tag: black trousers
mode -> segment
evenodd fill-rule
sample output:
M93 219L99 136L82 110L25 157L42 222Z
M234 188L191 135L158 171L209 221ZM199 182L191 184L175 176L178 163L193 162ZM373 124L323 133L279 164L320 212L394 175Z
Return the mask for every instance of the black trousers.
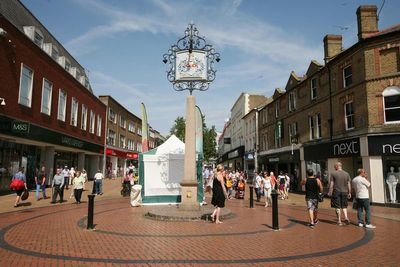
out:
M63 200L63 188L58 185L56 185L55 184L52 198L52 202L56 202L57 196L58 194L60 197L60 202L64 201Z
M83 190L84 189L74 189L74 195L77 202L81 202L81 198Z

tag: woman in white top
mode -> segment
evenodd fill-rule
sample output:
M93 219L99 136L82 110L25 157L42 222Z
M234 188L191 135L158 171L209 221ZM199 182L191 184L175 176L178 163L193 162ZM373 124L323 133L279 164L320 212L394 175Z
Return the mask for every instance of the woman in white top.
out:
M267 172L265 172L262 179L262 183L264 191L265 201L265 207L268 207L271 202L271 193L272 187L271 180L271 176L269 176Z
M85 179L81 172L79 171L77 171L76 174L76 176L73 181L74 194L76 201L77 204L80 204L81 202L81 198L84 185Z

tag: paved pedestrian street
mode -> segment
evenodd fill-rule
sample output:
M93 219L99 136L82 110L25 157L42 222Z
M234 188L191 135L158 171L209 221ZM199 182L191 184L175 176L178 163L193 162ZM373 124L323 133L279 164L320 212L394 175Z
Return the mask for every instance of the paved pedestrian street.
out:
M263 203L255 203L254 208L248 208L248 199L242 200L233 199L226 202L226 208L231 210L234 215L218 225L205 220L187 222L165 221L158 221L144 216L153 206L130 207L128 198L124 198L119 195L119 180L106 180L104 187L104 195L95 197L94 220L95 230L87 230L87 201L79 205L70 200L61 204L50 205L48 199L35 202L31 195L31 205L7 209L13 205L14 195L1 196L0 237L0 266L379 266L398 266L400 259L398 248L400 237L400 209L372 206L372 223L378 227L373 230L358 227L355 212L349 210L351 225L336 226L334 210L329 208L329 198L324 201L319 215L320 221L314 230L307 226L307 215L303 195L291 194L289 200L279 200L279 231L273 231L271 208L265 208ZM86 194L83 199L87 200Z

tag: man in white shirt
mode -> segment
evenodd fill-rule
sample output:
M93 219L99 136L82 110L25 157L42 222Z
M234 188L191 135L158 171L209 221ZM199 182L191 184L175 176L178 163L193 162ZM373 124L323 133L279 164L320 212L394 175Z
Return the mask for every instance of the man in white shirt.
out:
M362 217L363 209L365 209L365 227L371 229L377 228L371 224L370 217L371 217L370 206L369 193L368 188L370 187L370 183L367 179L367 174L364 169L358 169L357 173L359 175L352 180L352 185L354 189L356 194L357 208L358 223L359 227L363 227L364 226Z
M99 170L98 170L94 177L95 181L94 180L95 186L95 194L100 195L102 195L103 194L102 189L102 182L104 177L102 172Z

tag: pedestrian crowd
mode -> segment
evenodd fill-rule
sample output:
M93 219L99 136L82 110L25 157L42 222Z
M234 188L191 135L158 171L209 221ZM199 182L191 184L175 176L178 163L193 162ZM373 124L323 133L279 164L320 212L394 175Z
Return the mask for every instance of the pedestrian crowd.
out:
M51 191L51 204L61 203L65 200L64 196L65 192L71 189L69 198L74 198L76 204L80 204L83 191L86 190L85 185L88 180L88 177L85 169L80 170L76 170L72 166L70 170L67 165L62 168L57 168L50 185ZM17 173L13 176L10 188L15 191L17 196L13 207L19 207L21 200L28 198L24 198L24 194L29 194L26 176L24 172L24 168L20 167ZM49 198L46 193L46 185L49 184L45 166L42 167L36 171L34 179L35 185L35 197L36 201L44 200ZM104 177L101 171L99 169L94 176L94 182L92 190L91 188L93 194L102 195L102 182Z

